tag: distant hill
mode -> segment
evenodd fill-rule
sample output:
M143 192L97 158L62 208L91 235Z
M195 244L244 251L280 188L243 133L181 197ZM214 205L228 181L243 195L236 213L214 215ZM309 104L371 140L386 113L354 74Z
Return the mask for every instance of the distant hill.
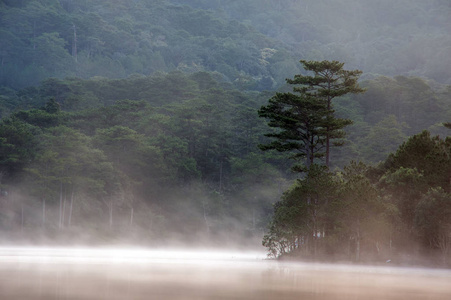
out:
M249 0L245 1L225 0L171 0L171 2L189 4L196 8L211 9L221 16L226 16L252 26L264 35L276 40L292 51L296 57L314 60L333 59L346 62L348 69L359 69L366 73L393 76L398 75L427 77L441 83L451 84L451 33L451 2L447 0L393 0L346 0L342 1L330 0L321 1L303 0Z
M210 11L173 4L167 1L130 1L124 0L106 1L90 0L82 1L60 0L33 0L13 1L1 0L0 5L0 38L1 42L0 57L0 85L17 89L36 84L48 77L64 78L68 76L86 78L101 76L109 78L123 78L133 74L149 75L158 72L167 72L177 70L190 73L200 71L216 71L227 81L231 82L241 89L252 89L256 90L271 89L283 83L287 75L292 75L299 71L296 58L274 40L255 30L252 26L221 16ZM282 72L273 66L282 65L288 66Z
M286 79L300 72L299 59L345 61L347 69L361 69L367 78L370 74L392 76L399 75L427 77L441 83L451 84L451 34L451 3L446 0L422 1L418 0L380 1L376 3L368 0L326 1L292 0L282 1L186 0L114 0L110 1L90 0L79 1L67 0L0 0L0 85L16 89L34 85L49 77L72 77L89 78L96 76L111 78L125 78L132 74L146 75L177 70L184 72L214 71L241 90L271 90L283 85Z

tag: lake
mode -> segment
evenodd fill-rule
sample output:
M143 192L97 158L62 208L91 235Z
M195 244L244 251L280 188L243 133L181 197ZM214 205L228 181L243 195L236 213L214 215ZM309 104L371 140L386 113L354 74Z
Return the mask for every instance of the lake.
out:
M173 250L120 249L106 248L94 249L64 248L7 247L0 249L0 299L160 299L351 299L451 299L451 270L415 268L360 266L334 264L292 263L266 260L264 252L189 251Z

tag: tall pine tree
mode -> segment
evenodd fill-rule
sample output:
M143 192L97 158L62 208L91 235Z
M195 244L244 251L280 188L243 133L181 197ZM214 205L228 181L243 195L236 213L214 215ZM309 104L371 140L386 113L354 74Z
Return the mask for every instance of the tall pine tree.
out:
M351 120L336 117L332 102L334 98L350 93L360 93L365 91L358 86L357 81L361 71L357 70L351 71L342 70L344 64L337 61L301 61L305 69L313 72L314 76L295 75L294 79L287 79L288 84L300 85L293 88L293 93L278 93L269 100L269 104L259 109L259 116L269 119L268 126L280 129L265 136L277 139L265 145L260 145L260 149L265 150L273 149L282 152L296 152L291 158L299 161L305 159L307 168L314 163L315 159L325 157L327 167L329 166L330 146L330 141L335 139L334 146L340 146L344 143L341 139L346 135L342 128L352 124ZM293 169L297 171L305 171L304 164L296 164Z
M314 162L314 158L320 158L324 156L324 145L325 141L324 137L323 122L326 116L327 111L325 106L314 98L291 93L278 93L270 99L268 105L262 107L258 112L260 117L269 119L268 126L280 129L264 135L276 139L268 144L258 146L262 150L269 150L273 149L282 152L291 152L295 153L290 157L298 162L293 167L293 171L306 171Z
M362 71L358 70L343 70L344 63L337 61L312 61L300 60L305 70L313 72L313 76L299 74L294 76L294 79L286 79L289 84L301 85L300 87L296 87L292 90L308 97L312 97L326 106L327 113L324 121L326 166L329 166L330 160L330 148L331 140L337 140L332 144L335 146L340 146L344 143L341 139L346 135L342 128L352 124L352 120L337 118L335 114L332 101L334 98L343 96L350 93L362 93L366 90L360 88L357 81Z

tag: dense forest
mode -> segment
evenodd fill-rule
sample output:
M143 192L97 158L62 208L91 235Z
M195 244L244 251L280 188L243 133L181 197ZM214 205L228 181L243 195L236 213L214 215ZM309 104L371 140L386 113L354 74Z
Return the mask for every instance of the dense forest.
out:
M166 75L115 80L86 80L76 79L65 81L50 79L30 93L48 100L38 108L18 111L3 119L0 130L2 138L2 186L7 187L9 204L18 206L8 208L21 214L20 205L24 207L24 227L45 223L52 228L78 227L95 228L99 226L120 231L125 230L124 235L131 236L130 228L145 229L147 237L159 240L166 233L177 232L183 240L196 240L196 233L215 236L216 230L232 234L238 224L246 226L238 228L240 232L261 230L265 217L271 210L271 203L279 191L277 181L284 180L278 168L264 160L280 161L282 159L261 156L258 152L257 146L264 123L256 115L257 104L254 98L239 91L222 87L209 73L182 74L171 73ZM3 228L15 228L21 217L2 215ZM61 107L84 106L84 100L89 102L84 109L65 111Z
M272 256L359 260L421 262L418 255L426 254L437 264L449 263L451 243L450 230L450 130L442 124L451 121L451 34L451 5L447 0L419 1L348 1L272 0L263 1L89 0L0 0L0 242L69 243L136 243L156 246L166 244L236 245L247 246L263 242ZM272 98L292 92L299 83L290 79L310 74L299 61L342 61L346 70L362 70L358 83L363 92L343 94L333 100L333 112L339 120L350 120L343 129L342 147L332 147L325 170L323 157L315 157L313 166L301 172L293 172L289 153L276 149L261 151L261 145L271 143L278 130L268 126L266 117L258 113Z
M451 139L432 135L426 130L411 137L382 162L374 166L369 166L362 162L352 161L338 171L330 172L330 156L332 149L344 146L345 128L352 124L352 120L339 117L334 110L334 102L346 94L361 94L366 91L358 85L359 70L343 70L343 63L336 61L301 61L303 67L311 73L307 75L296 75L293 80L287 79L288 83L294 85L293 93L278 93L269 100L269 104L260 108L259 115L268 120L268 126L279 129L265 134L272 141L258 146L263 150L274 150L291 153L289 158L295 161L292 170L307 174L296 181L283 195L281 200L275 203L275 213L270 223L269 233L264 236L263 243L274 257L287 257L354 261L395 262L399 264L432 263L447 267L451 243ZM443 126L451 129L451 123L446 122Z
M384 75L424 76L441 83L451 84L450 58L451 40L449 33L451 29L449 0L439 0L371 1L349 0L344 1L274 0L251 0L243 2L232 0L189 0L185 1L167 0L102 1L94 0L1 0L0 5L0 38L2 42L0 56L0 84L17 89L37 84L44 78L74 76L86 79L95 76L123 78L133 74L149 75L159 71L167 72L177 70L186 72L207 71L217 72L227 80L242 89L268 90L284 84L285 78L290 78L301 70L297 63L300 58L310 60L334 60L345 61L350 69L360 69L369 77Z

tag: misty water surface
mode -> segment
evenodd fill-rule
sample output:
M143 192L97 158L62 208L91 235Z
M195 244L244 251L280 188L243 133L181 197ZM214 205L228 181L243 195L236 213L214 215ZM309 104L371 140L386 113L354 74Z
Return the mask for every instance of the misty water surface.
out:
M284 263L265 259L264 253L251 253L192 251L99 249L95 250L83 249L4 248L0 252L0 299L451 299L451 271L428 269L294 263Z

